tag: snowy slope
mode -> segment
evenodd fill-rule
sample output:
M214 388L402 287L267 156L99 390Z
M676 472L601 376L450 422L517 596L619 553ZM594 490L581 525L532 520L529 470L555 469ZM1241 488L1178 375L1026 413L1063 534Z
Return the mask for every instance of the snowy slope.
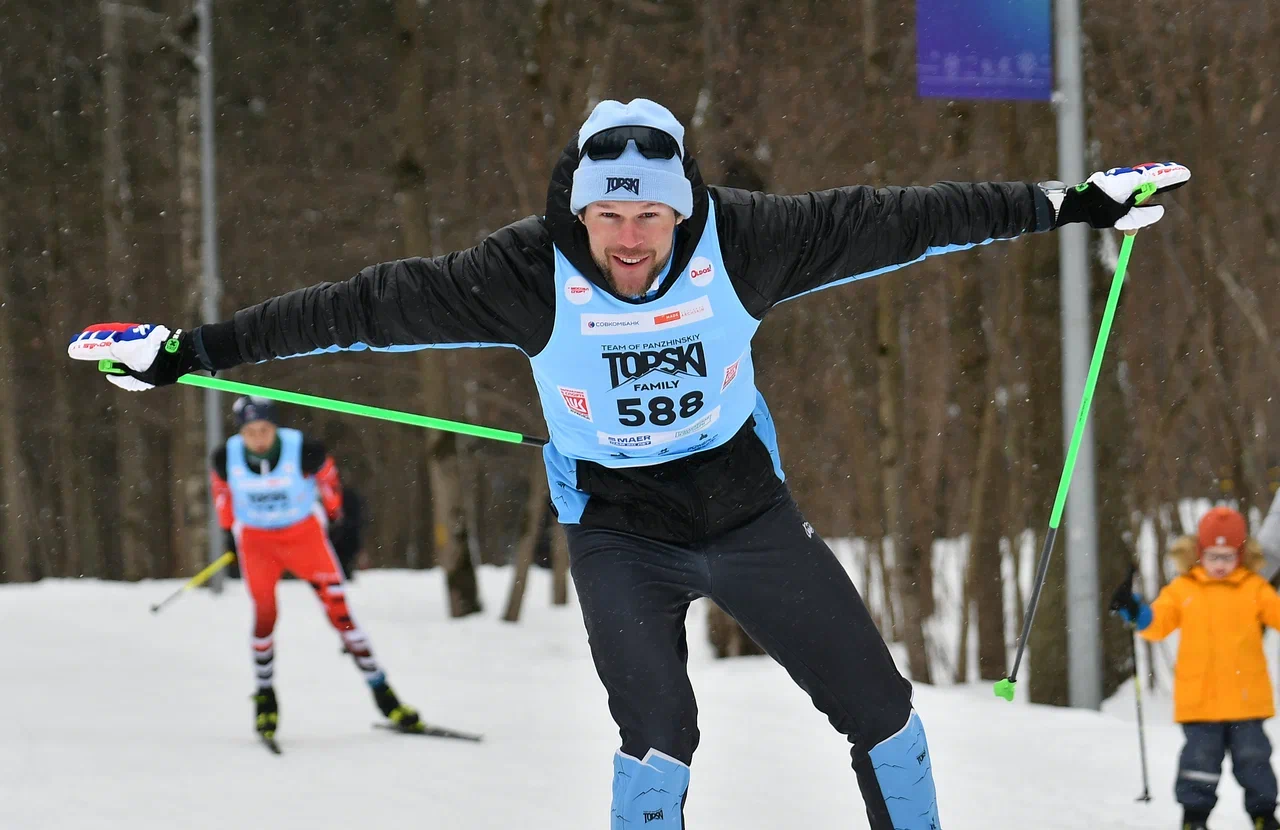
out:
M8 640L0 686L0 828L7 830L227 828L606 828L615 733L575 606L552 608L546 573L534 572L522 622L512 626L493 619L508 589L509 571L484 569L485 617L448 621L440 572L368 571L350 589L353 606L402 697L442 724L487 733L481 745L400 736L369 728L377 711L307 587L293 581L281 585L276 684L282 707L282 757L271 757L256 743L251 728L252 671L248 651L248 603L239 582L229 582L223 596L194 591L155 617L146 608L180 583L115 584L85 580L0 587L0 626ZM918 689L916 700L929 732L945 828L1174 828L1180 814L1170 795L1181 733L1170 723L1168 699L1147 700L1153 804L1134 803L1141 789L1132 696L1118 695L1101 714L1003 703L984 685ZM703 735L686 815L691 829L866 827L844 744L781 670L767 659L711 660L701 609L690 615L691 671L699 697ZM1246 827L1237 786L1225 780L1215 827Z

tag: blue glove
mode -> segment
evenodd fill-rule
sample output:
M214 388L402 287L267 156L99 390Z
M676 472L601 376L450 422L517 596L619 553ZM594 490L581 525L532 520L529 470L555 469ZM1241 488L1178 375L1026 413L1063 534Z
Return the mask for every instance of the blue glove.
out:
M1140 595L1131 592L1129 582L1117 588L1111 599L1110 607L1113 612L1140 631L1149 626L1153 620L1153 611Z
M1142 631L1152 623L1154 615L1151 606L1143 601L1137 594L1132 596L1133 607L1137 607L1136 613L1127 607L1117 613L1128 623L1135 625L1137 631Z

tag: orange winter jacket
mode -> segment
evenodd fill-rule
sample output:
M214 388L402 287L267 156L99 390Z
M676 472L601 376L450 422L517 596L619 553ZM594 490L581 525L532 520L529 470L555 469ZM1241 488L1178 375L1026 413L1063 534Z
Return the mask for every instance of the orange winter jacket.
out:
M1140 634L1149 641L1159 641L1180 627L1181 635L1175 667L1174 718L1177 723L1209 721L1233 721L1270 718L1276 713L1263 645L1263 624L1280 629L1280 594L1257 573L1243 565L1222 579L1211 579L1198 563L1167 585L1152 604L1153 620Z

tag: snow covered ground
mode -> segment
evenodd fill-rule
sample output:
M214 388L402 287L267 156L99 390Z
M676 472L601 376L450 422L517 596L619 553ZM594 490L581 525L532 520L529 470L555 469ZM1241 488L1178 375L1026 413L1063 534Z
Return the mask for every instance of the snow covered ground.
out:
M181 583L168 581L130 585L84 580L0 587L0 629L6 633L5 668L0 676L0 828L7 830L298 828L607 828L612 753L617 740L575 606L552 608L547 573L535 571L519 625L497 622L511 575L506 570L482 570L485 616L447 621L440 572L368 571L350 589L353 607L402 697L442 724L486 733L480 745L395 735L370 728L377 710L306 586L293 581L281 584L276 685L281 704L281 757L270 756L255 740L251 726L252 673L248 649L248 602L239 582L229 582L223 596L194 591L154 617L147 608ZM1176 827L1180 813L1170 794L1180 738L1167 697L1145 698L1153 803L1134 803L1141 786L1132 692L1127 688L1097 713L1004 703L985 684L918 689L916 701L930 735L944 828L953 830ZM859 828L866 825L844 744L779 668L764 657L715 662L705 642L704 607L690 614L690 669L700 701L702 734L686 816L693 829ZM1237 785L1226 778L1214 828L1247 827Z

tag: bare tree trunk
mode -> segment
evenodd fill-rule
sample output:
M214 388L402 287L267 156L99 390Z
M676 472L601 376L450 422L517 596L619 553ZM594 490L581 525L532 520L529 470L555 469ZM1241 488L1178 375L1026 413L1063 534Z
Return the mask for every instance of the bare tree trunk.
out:
M1027 280L1028 302L1026 350L1030 386L1025 427L1027 439L1027 490L1036 495L1030 506L1029 517L1036 532L1033 554L1038 556L1044 538L1040 535L1047 526L1052 499L1063 466L1064 450L1062 415L1061 354L1061 330L1057 278ZM1062 541L1071 530L1064 521L1059 532L1059 541L1050 561L1034 622L1026 648L1030 668L1029 697L1032 702L1054 705L1068 705L1065 561Z
M992 334L987 340L982 379L984 395L976 469L972 478L974 490L969 519L971 550L970 567L976 569L972 597L976 607L978 644L978 677L983 680L997 680L1003 678L1007 667L1006 618L1004 604L1001 540L1012 513L1007 490L1001 486L1004 478L1003 458L998 452L999 413L1002 393L1006 401L1010 395L1008 380L1003 381L1000 366L1008 360L1007 354L1011 351L1010 332L1015 281L1005 277L1000 282L994 306L996 310L994 318L982 306L981 325ZM1010 533L1011 539L1017 537L1016 529ZM1027 255L1020 252L1024 264Z
M908 662L912 680L927 683L931 682L928 656L923 627L924 618L919 589L910 570L904 522L904 507L901 423L897 403L902 400L903 386L898 326L899 305L896 281L892 279L877 280L878 294L877 314L880 469L884 500L886 536L892 543L894 558L892 593L900 604L903 616L901 630L908 653Z
M1132 634L1108 616L1107 606L1111 589L1127 576L1129 563L1135 559L1137 535L1131 531L1130 514L1141 509L1130 495L1140 491L1142 466L1133 462L1132 446L1137 429L1128 414L1120 378L1119 360L1104 361L1098 374L1092 414L1096 439L1097 508L1097 581L1094 598L1094 612L1099 619L1102 644L1102 697L1108 698L1134 673ZM1100 321L1110 287L1109 280L1096 280L1092 292L1092 321ZM1125 329L1130 317L1127 313L1117 326L1119 338L1128 339Z
M902 642L905 637L903 630L903 619L896 606L896 566L891 566L887 561L885 549L885 542L889 537L883 536L876 538L874 546L874 553L880 571L882 592L887 631L882 631L890 642Z
M994 441L995 413L994 402L988 390L988 378L991 371L990 355L983 333L982 282L972 277L958 280L955 320L956 337L955 358L958 378L954 399L958 405L961 430L978 436L974 457L966 472L969 501L966 519L967 546L961 592L958 646L955 683L967 682L969 673L969 637L979 581L984 577L979 560L982 549L990 541L981 537L980 525Z
M1152 501L1153 507L1150 511L1155 539L1155 575L1155 585L1146 584L1146 579L1142 579L1141 590L1148 597L1155 597L1163 587L1163 573L1162 564L1168 545L1168 535L1162 515L1163 511L1157 494ZM1143 638L1142 642L1146 655L1147 675L1146 679L1148 690L1155 691L1157 687L1157 675L1154 669L1154 643ZM1139 576L1142 572L1140 567Z
M563 525L553 520L551 530L552 591L552 605L566 605L568 600L569 551L567 537Z
M1021 588L1022 566L1021 546L1023 537L1031 522L1028 495L1031 481L1029 444L1031 411L1025 400L1031 385L1026 356L1030 351L1023 335L1026 275L1022 267L1009 276L1012 300L1009 305L1006 346L1000 350L1004 357L1008 399L1005 457L1009 472L1006 499L1008 519L1004 526L1009 545L1014 615L1012 626L1013 632L1020 632L1023 624L1025 603ZM1023 261L1030 267L1032 257L1026 256Z
M746 633L736 621L717 605L713 603L708 610L708 638L715 651L715 657L720 658L761 655L765 654L764 650Z
M174 564L178 574L198 572L208 557L210 497L204 426L203 391L184 385L180 390L179 422L172 441L174 466L172 484ZM176 128L180 264L182 295L178 306L186 319L200 319L201 294L195 287L202 285L200 173L201 168L198 105L198 75L185 54L174 55L177 85ZM193 41L197 28L188 27ZM196 45L189 41L186 48L194 50Z
M873 571L873 561L872 557L873 543L871 539L863 538L863 556L860 565L860 588L864 601L867 605L875 625L884 638L884 619L882 614L876 610L872 597Z
M467 553L473 565L484 563L484 534L481 516L483 473L476 451L480 439L459 437L459 456L461 463L464 514L467 530ZM470 423L480 423L479 411L476 402L476 382L469 378L464 384L464 410Z
M33 552L30 541L28 526L34 523L27 494L31 479L21 448L16 407L17 390L13 383L13 373L10 367L4 365L0 370L0 418L0 450L4 453L5 461L2 478L3 494L0 505L3 509L3 535L0 539L4 551L0 552L0 581L17 582L29 582L35 573ZM7 315L0 314L0 349L11 349L12 342ZM7 267L1 266L4 270L0 278L5 284L0 288L0 303L7 303L9 299Z
M131 186L125 151L125 105L124 68L126 63L123 14L120 3L104 0L101 4L103 27L102 82L104 111L103 162L103 205L106 246L105 266L111 293L111 314L116 321L135 321L135 265L130 256L128 233L132 221ZM140 579L147 574L147 552L145 548L145 530L147 519L144 503L152 488L147 472L147 444L141 419L140 407L124 394L116 394L113 401L116 429L117 490L119 513L119 544L121 573L107 575L132 580Z
M75 407L71 397L74 393L67 372L52 372L54 402L52 411L54 467L57 471L58 512L59 534L63 548L63 555L56 575L65 577L86 576L98 576L96 568L91 562L96 562L96 558L85 556L88 534L78 519L84 499L81 487L85 479L83 459L79 458L76 451L76 427L71 418ZM61 302L53 304L62 307L56 310L51 306L51 317L59 323L53 329L57 331L74 331L74 324L67 316L68 303ZM64 290L68 278L66 272L60 269L55 285L58 291Z
M28 528L31 518L26 514L24 494L29 487L30 479L22 451L19 433L18 402L19 390L13 361L0 358L0 448L4 461L0 466L0 485L3 489L0 493L0 529L0 582L27 582L32 576ZM7 355L15 354L11 325L14 294L11 284L7 215L7 183L0 178L0 354ZM0 162L8 161L4 142L0 140ZM0 163L1 178L8 165Z
M974 572L971 597L975 605L977 620L979 680L997 680L1003 677L1006 667L1005 619L1003 597L1002 556L1000 548L1002 521L1006 515L998 503L1001 491L1000 478L994 469L997 422L996 402L990 398L984 406L981 426L978 466L973 478L974 495L969 520L971 547L969 566Z
M396 0L395 9L397 32L396 44L399 82L397 109L398 139L395 163L396 199L400 209L406 256L421 256L432 250L425 161L427 142L426 45L424 41L421 5L415 0ZM450 615L457 618L482 611L470 550L456 437L448 433L432 433L428 440L427 454L432 500L436 560L446 574ZM442 356L425 355L421 361L425 398L444 413L450 411L450 386Z
M74 237L69 226L73 220L65 210L64 180L67 158L62 112L66 109L65 35L61 22L54 25L54 39L49 51L48 76L53 79L50 103L45 112L49 132L48 206L46 238L48 273L46 310L51 331L74 332L76 323L69 318L73 304L66 301L74 292L68 272L62 239L64 234ZM52 373L53 398L51 448L53 474L47 477L52 490L48 502L58 504L54 519L59 553L51 556L45 575L67 577L84 573L80 566L82 532L77 519L81 497L78 485L83 476L83 461L76 456L74 445L78 431L70 418L73 408L68 372L56 371ZM50 350L53 361L65 360L62 339L57 339Z
M948 306L944 284L933 284L914 311L919 325L905 327L918 333L906 341L899 352L904 374L897 401L912 400L911 408L900 410L901 435L908 436L903 466L906 483L904 495L904 570L904 614L914 623L908 631L908 652L914 639L923 656L916 658L925 674L916 674L917 668L912 667L912 679L924 683L932 682L931 652L937 653L925 626L935 613L933 566L933 541L946 532L942 444L949 398L950 374ZM898 337L904 338L904 326L898 326ZM908 369L912 378L909 387L906 380Z
M873 440L861 441L857 469L862 470L867 478L871 478L869 471L877 471L874 480L862 482L859 487L861 513L866 529L860 533L867 541L866 563L868 596L864 598L870 603L871 574L874 566L879 572L881 583L881 612L877 624L882 636L889 642L901 642L903 636L900 616L896 611L894 592L894 569L887 565L885 553L885 541L889 533L889 517L885 502L887 495L883 479L879 476L882 446ZM854 435L875 436L879 430L878 415L872 413L869 376L864 385L855 373L853 394L855 402L853 410ZM862 354L849 354L846 360L859 362L869 370L870 366Z
M957 655L953 683L967 683L969 673L968 642L971 626L972 600L976 570L974 559L975 550L973 537L969 536L965 556L965 563L961 581L959 609L959 634L957 638Z
M542 532L543 524L550 507L548 482L541 455L536 455L529 473L529 492L525 507L523 532L518 544L512 584L503 618L506 622L517 622L520 614L528 576Z
M456 437L448 433L435 433L428 441L428 474L430 478L436 562L445 572L451 618L463 617L483 610L479 597L477 579L469 548L466 516L462 506L462 495L460 469Z

